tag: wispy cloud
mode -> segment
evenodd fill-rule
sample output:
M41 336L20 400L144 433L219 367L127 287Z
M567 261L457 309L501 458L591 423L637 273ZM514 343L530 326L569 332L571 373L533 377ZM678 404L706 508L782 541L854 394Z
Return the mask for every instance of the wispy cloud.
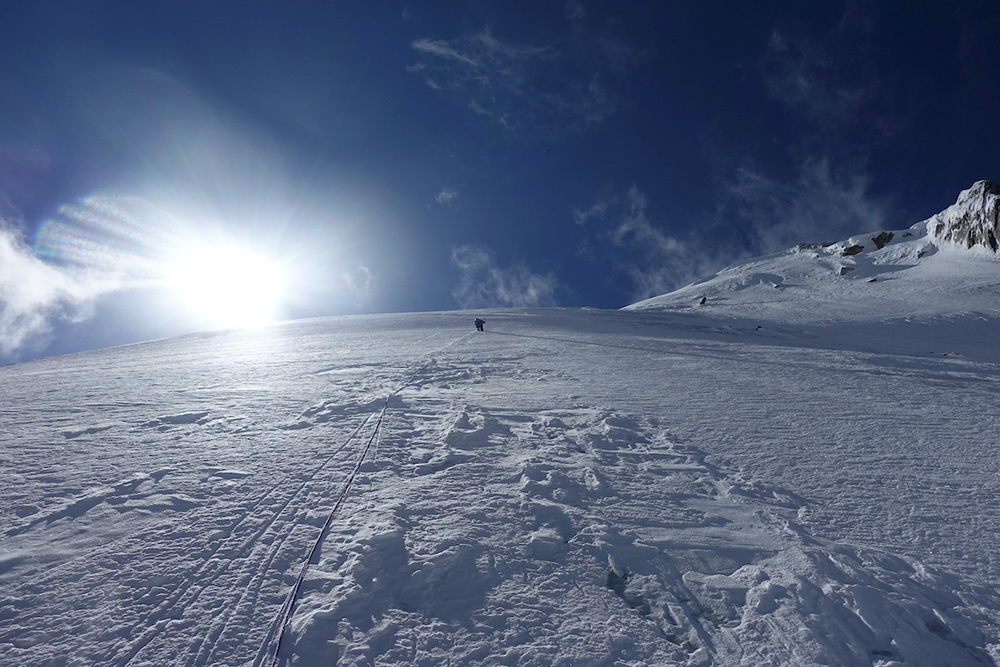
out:
M548 45L536 46L510 42L495 38L488 28L477 33L448 40L420 39L410 44L419 56L419 61L407 69L421 76L430 87L448 94L472 111L485 117L515 134L545 134L576 133L599 124L616 110L618 101L609 82L612 70L620 70L617 55L610 64L611 55L603 49L587 52L567 52Z
M451 188L445 187L435 196L435 200L440 204L449 204L459 197L459 193Z
M634 184L626 191L601 198L588 208L574 211L574 220L586 231L580 254L596 264L605 264L613 271L628 278L632 285L632 297L635 301L670 292L747 257L784 250L800 242L841 240L854 234L884 228L890 203L870 194L866 177L849 173L836 173L827 161L817 160L803 166L798 181L787 183L771 178L747 166L741 167L723 189L713 214L696 225L686 225L691 231L681 234L668 233L668 221L650 219L647 195ZM741 223L734 228L732 224L737 218Z
M82 273L74 273L51 266L35 257L18 232L6 225L0 223L0 357L11 358L22 349L40 350L48 341L55 321L80 321L90 316L93 299L111 290L116 286L106 281L97 281Z
M564 12L567 18L573 21L579 21L583 19L586 13L582 5L578 2L571 0L567 0L564 4Z
M551 306L556 304L555 294L558 288L558 282L552 274L544 275L533 273L524 263L516 263L506 268L499 266L493 253L487 249L474 245L465 245L452 248L451 264L459 271L459 280L453 291L453 296L462 308Z
M482 67L480 60L470 55L465 54L452 46L449 42L442 40L421 39L413 42L411 46L418 51L438 57L448 61L457 62L473 68L478 69ZM421 70L415 66L416 72Z
M872 20L861 7L853 7L824 31L809 32L777 27L763 46L758 68L764 90L777 105L773 110L784 118L770 147L779 151L762 161L746 157L736 159L734 167L720 178L715 216L718 222L739 220L747 247L755 254L779 251L800 242L835 240L885 227L891 202L875 194L870 171L871 151L902 128L902 122L870 62Z
M862 173L848 171L837 173L828 159L813 159L800 165L797 181L784 182L767 176L744 165L738 170L725 195L728 199L726 209L735 209L743 219L750 223L756 248L760 252L775 252L802 242L838 241L858 233L880 229L886 225L889 202L870 194L868 178Z
M849 122L861 112L865 104L872 99L875 89L873 81L861 81L847 77L842 71L844 60L835 56L826 40L795 36L775 29L769 40L766 53L761 62L765 87L770 96L798 112L806 115L811 121L822 124L837 124Z
M574 212L578 223L588 231L583 249L593 261L609 263L613 270L630 278L635 300L666 293L749 256L779 251L801 242L835 240L885 227L891 202L875 194L868 168L872 146L889 136L898 125L876 77L867 67L865 55L870 36L864 15L847 14L824 34L809 35L776 28L762 46L758 72L763 89L776 104L774 111L784 120L775 126L775 139L757 160L750 156L730 156L719 176L714 201L708 201L696 220L653 220L645 193L634 185L627 191L602 198L589 208Z
M364 264L360 264L352 271L347 271L342 274L342 278L349 291L354 297L355 307L360 310L369 310L372 306L374 298L375 277L371 270Z
M646 196L635 184L625 192L602 198L587 209L574 211L574 220L588 232L588 247L584 254L597 263L607 263L614 271L627 275L633 286L632 299L639 300L665 293L682 286L718 267L719 258L712 255L692 238L678 238L667 233L650 219L647 212L648 204Z

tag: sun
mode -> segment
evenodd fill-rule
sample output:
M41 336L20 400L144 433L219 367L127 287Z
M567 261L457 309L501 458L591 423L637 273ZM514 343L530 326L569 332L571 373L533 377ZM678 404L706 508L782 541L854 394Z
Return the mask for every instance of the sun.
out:
M278 319L284 285L284 275L279 265L259 252L241 246L220 244L210 247L189 247L178 253L166 270L165 282L178 296L188 316L213 328L247 328L267 324Z

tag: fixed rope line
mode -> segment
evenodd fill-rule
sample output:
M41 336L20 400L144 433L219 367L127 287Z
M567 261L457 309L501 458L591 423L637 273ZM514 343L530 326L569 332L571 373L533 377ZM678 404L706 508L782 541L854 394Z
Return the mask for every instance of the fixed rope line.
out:
M336 502L326 519L318 537L313 544L279 613L277 620L271 627L254 665L261 665L261 658L271 655L270 667L277 667L280 663L280 650L294 611L296 602L310 564L314 564L321 545L328 533L337 512L345 502L352 486L367 456L378 439L390 400L413 382L415 378L434 362L433 357L416 370L398 387L388 394L384 402L372 433L347 480L342 487ZM437 353L443 352L465 339L469 338L472 334L462 336L440 349ZM352 439L368 421L367 418L348 440ZM269 649L274 644L273 654ZM275 641L275 630L278 636Z
M253 664L258 665L263 664L261 661L268 652L268 649L274 640L275 629L279 626L277 621L270 628L263 644ZM325 466L330 463L335 455L345 447L355 438L365 425L370 422L372 415L368 415L355 429L340 448L325 461L321 467ZM283 604L278 619L282 624L280 627L284 630L284 626L287 622L286 617L290 613L289 604L295 598L287 598ZM294 585L293 590L296 594L305 574L305 568L304 566ZM346 488L341 490L341 496L346 497ZM310 558L316 549L315 545L310 553ZM275 658L277 655L277 650L275 650ZM343 501L338 500L338 504Z
M301 586L307 573L310 564L314 563L321 545L327 534L337 512L342 506L348 497L350 490L380 430L391 395L386 399L375 425L373 431L347 480L342 487L336 502L334 506L328 515L318 537L311 547L296 579L283 605L277 621L268 637L264 647L265 652L269 654L268 647L274 641L274 645L273 657L270 663L271 667L277 667L280 661L280 653L281 645L291 619ZM276 643L274 640L274 630L279 628Z

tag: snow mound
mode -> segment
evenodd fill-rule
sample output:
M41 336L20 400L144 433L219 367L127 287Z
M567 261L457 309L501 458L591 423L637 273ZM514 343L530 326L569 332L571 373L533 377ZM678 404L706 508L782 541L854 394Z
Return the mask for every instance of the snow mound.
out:
M839 242L803 243L786 251L737 263L712 276L667 294L635 303L625 309L700 312L705 315L744 318L790 323L871 322L898 318L979 314L997 314L1000 291L1000 258L997 253L1000 224L1000 184L982 180L961 193L956 203L935 216L902 230L878 230Z

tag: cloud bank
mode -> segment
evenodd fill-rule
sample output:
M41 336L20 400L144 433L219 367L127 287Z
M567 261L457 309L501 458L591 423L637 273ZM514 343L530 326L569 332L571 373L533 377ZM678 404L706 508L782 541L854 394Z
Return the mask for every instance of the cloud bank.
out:
M556 305L555 294L559 284L553 275L542 275L533 273L521 262L506 268L498 267L494 254L490 251L477 245L464 245L452 248L451 264L459 273L459 280L453 291L453 297L463 309L494 307L527 307Z

